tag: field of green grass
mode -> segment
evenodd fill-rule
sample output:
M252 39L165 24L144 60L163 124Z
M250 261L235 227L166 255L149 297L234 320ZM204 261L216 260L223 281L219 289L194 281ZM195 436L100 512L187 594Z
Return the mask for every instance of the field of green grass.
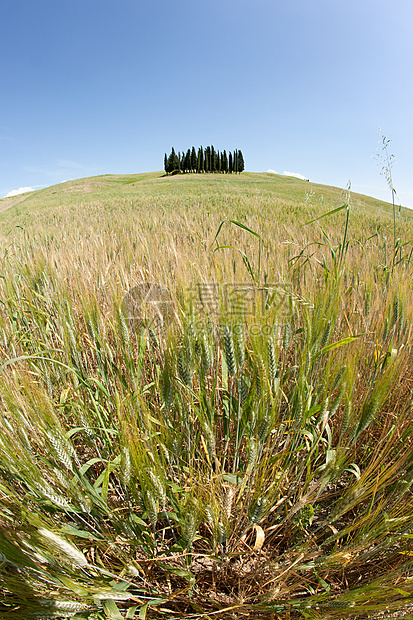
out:
M397 210L395 231L392 205L335 188L271 174L165 176L158 172L135 175L107 175L73 181L0 201L0 618L146 619L331 619L395 617L410 610L413 596L413 530L412 291L413 211ZM147 297L146 283L155 283Z

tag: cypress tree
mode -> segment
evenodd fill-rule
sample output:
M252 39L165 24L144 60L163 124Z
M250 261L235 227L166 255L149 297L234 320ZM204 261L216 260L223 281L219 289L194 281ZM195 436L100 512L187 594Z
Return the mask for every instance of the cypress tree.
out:
M237 152L238 151L234 150L233 155L233 170L236 174L238 172L237 167Z
M228 173L228 159L227 155L226 150L224 150L222 156L222 165L221 167L223 172Z
M216 173L216 155L215 151L214 146L211 146L211 150L210 159L211 163L210 164L210 171L214 173L215 171Z
M174 148L172 146L172 150L168 160L168 164L169 172L171 173L176 170L180 170L180 164L178 155L175 152Z
M229 157L228 172L231 173L232 173L233 169L233 165L232 154L233 153L229 152Z
M196 152L194 147L192 147L191 153L190 164L191 172L195 172L197 169L198 160L197 157Z
M164 169L166 174L168 174L168 158L166 153L165 152L164 159Z
M221 170L221 159L222 159L219 151L218 150L216 157L216 169L220 174Z
M244 159L241 150L238 150L237 157L237 170L240 174L243 170L244 172Z
M205 172L210 172L211 170L211 147L209 146L208 145L205 149Z
M199 149L198 154L198 170L201 174L204 170L204 153L202 145Z
M185 156L184 165L184 172L189 172L191 168L191 153L189 148Z

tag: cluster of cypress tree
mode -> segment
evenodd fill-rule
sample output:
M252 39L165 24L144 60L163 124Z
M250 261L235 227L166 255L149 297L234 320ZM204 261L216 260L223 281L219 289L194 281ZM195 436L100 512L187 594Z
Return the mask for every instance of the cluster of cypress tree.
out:
M237 150L226 152L226 150L220 152L215 150L213 146L208 146L204 149L201 145L196 153L195 146L185 152L180 152L176 153L173 147L169 157L165 152L164 161L164 169L167 174L215 172L224 173L241 173L244 169L244 159L241 150Z

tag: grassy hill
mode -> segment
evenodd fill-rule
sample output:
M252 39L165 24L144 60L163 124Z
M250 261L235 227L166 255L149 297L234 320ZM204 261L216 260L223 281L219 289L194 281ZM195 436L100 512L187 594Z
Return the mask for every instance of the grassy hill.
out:
M330 619L387 617L410 610L413 589L411 557L413 552L412 266L413 219L410 210L398 212L394 231L392 206L367 197L274 174L164 176L158 172L136 175L107 175L74 181L0 201L0 401L0 618L183 618Z
M204 198L213 202L218 197L253 199L259 196L275 202L281 206L284 202L304 206L312 203L328 207L342 202L343 189L306 182L292 177L267 173L251 173L245 172L241 175L191 174L171 177L159 172L131 175L105 175L70 181L44 189L13 197L0 199L0 211L11 209L15 212L23 214L83 203L95 202L101 200L135 200L156 197L161 199L167 197L180 197L188 201ZM390 204L363 195L352 194L353 207L375 213L391 213L392 208ZM2 222L11 217L9 213L2 217ZM403 210L403 214L409 214L409 210Z
M44 241L64 257L64 261L76 261L80 270L84 255L82 240L98 247L107 256L90 265L96 279L98 272L112 268L114 254L130 268L146 265L147 277L166 279L158 271L162 271L169 260L190 271L185 277L174 270L174 284L184 284L188 277L196 278L200 275L194 270L194 265L201 267L202 279L216 277L215 268L211 268L211 246L220 223L225 219L234 219L261 235L266 244L268 256L285 266L293 255L309 243L324 238L319 223L303 226L308 222L344 204L349 199L341 189L309 183L295 178L263 173L244 173L240 175L185 175L169 177L157 172L127 176L109 175L76 180L20 196L0 200L0 239L6 248L13 239L19 244L22 236L41 247ZM361 243L375 235L377 260L387 250L388 240L393 238L392 205L362 195L350 194L350 236ZM219 239L221 243L239 242L246 253L252 252L255 261L258 247L251 236L233 226L229 237L225 240L226 228ZM341 212L321 221L324 229L334 242L338 242L344 231L344 216ZM397 235L405 241L413 238L412 213L404 208L398 215ZM157 249L162 246L164 254L159 262ZM236 277L244 277L245 273L240 271ZM279 277L282 269L271 277ZM137 272L138 281L143 276ZM166 256L172 251L174 257Z

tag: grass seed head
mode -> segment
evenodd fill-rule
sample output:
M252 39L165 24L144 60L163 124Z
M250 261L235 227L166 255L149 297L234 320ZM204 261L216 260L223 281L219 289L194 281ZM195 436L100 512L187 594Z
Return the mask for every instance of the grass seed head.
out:
M229 327L225 325L224 332L224 348L226 359L228 371L229 375L232 376L236 374L237 370L236 358L235 354L234 343L232 333Z
M49 542L47 543L58 550L71 561L74 566L81 568L87 567L89 565L83 553L78 550L75 546L53 532L45 528L39 528L38 533Z

